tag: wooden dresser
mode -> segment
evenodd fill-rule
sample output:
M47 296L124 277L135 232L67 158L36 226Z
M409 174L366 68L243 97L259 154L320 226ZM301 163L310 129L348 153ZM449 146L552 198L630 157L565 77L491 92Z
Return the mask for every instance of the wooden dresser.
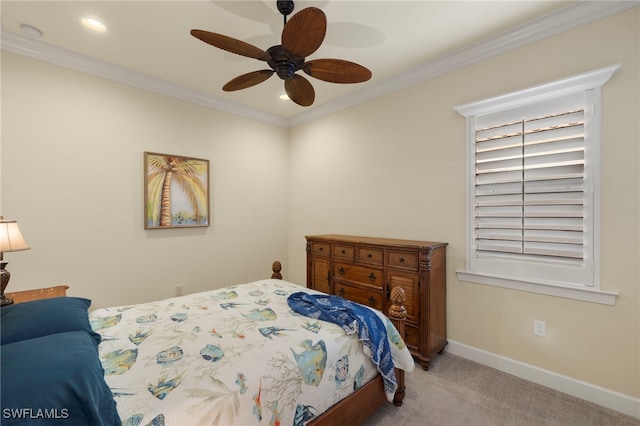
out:
M405 290L407 314L404 340L414 356L420 361L424 369L428 369L434 355L442 351L447 343L446 336L446 243L339 235L307 235L307 287L338 296L387 312L391 288L399 286Z

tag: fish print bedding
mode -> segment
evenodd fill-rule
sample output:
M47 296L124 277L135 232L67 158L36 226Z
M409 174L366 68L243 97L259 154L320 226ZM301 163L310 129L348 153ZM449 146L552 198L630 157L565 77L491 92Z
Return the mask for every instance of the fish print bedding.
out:
M123 425L165 424L170 425L302 425L317 416L376 376L377 370L355 335L348 335L336 324L303 316L292 311L286 302L289 295L302 290L314 295L319 293L282 280L262 280L255 282L138 305L98 309L89 314L91 327L102 336L99 352L107 383L113 393ZM401 365L397 367L412 371L414 362L392 325L390 340L394 354L400 353Z

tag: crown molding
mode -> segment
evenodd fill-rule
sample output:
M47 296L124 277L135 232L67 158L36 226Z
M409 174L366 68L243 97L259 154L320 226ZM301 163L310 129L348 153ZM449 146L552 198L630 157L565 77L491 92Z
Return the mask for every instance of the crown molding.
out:
M142 73L90 57L65 49L15 34L7 31L2 28L2 50L8 51L70 69L121 83L148 91L175 98L192 103L282 127L288 127L288 120L282 117L227 100L222 99L201 91L196 90Z
M222 99L203 92L83 55L9 32L2 29L2 49L18 54L163 95L281 127L292 128L435 77L526 45L541 40L640 5L640 0L631 1L578 1L560 10L430 61L417 68L347 95L314 107L290 118L285 118L231 101Z
M290 127L295 127L336 112L416 84L446 73L477 63L481 61L595 21L640 5L640 0L628 1L580 1L560 10L501 33L440 57L401 75L395 76L375 85L371 85L349 95L318 106L292 117L289 121Z

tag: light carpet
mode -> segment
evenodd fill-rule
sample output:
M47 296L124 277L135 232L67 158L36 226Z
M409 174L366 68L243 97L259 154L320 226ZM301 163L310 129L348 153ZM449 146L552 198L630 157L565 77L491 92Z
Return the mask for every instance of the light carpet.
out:
M402 407L396 407L390 404L377 411L365 422L365 426L411 426L415 425L454 426L616 426L640 426L640 420L528 381L446 352L435 357L428 372L417 364L414 372L406 375L406 396Z

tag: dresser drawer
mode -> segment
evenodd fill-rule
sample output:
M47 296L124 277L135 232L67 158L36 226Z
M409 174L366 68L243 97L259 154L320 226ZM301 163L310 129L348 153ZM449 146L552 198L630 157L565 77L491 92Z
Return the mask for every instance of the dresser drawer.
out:
M331 255L331 247L329 243L320 242L312 241L311 244L311 252L315 255L321 256L328 257Z
M383 307L383 293L363 289L351 286L348 284L337 281L334 284L334 290L335 294L348 300L368 306L382 311Z
M357 261L361 263L365 263L374 265L378 265L382 266L384 262L384 253L383 249L377 249L365 247L359 247L357 251Z
M355 257L355 247L352 245L333 244L333 248L334 258L338 259L347 260L353 261Z
M333 277L340 279L357 282L376 287L383 288L384 282L384 274L382 270L364 267L346 263L336 262L335 261L333 271Z
M416 252L400 251L393 251L389 250L388 253L388 259L387 264L391 267L404 269L408 270L417 271L418 269L418 255Z

